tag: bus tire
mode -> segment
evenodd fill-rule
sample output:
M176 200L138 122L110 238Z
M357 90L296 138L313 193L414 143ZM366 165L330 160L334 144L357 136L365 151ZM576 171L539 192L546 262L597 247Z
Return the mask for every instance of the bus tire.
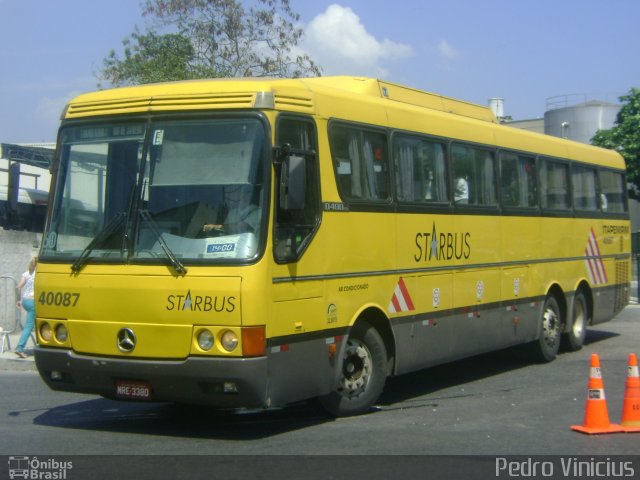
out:
M557 300L553 295L549 295L545 300L542 310L540 321L540 334L538 339L532 343L532 351L534 358L538 361L546 363L553 361L556 357L559 350L563 325L560 307Z
M589 319L589 313L587 301L582 291L578 291L575 296L573 302L571 321L568 332L563 335L562 341L562 345L565 350L572 351L576 351L581 349L586 338L587 326Z
M367 412L374 404L382 392L386 380L387 370L387 351L383 340L378 331L367 322L359 322L353 329L348 338L339 367L340 373L336 389L328 395L320 397L320 403L332 416L339 417L356 415Z

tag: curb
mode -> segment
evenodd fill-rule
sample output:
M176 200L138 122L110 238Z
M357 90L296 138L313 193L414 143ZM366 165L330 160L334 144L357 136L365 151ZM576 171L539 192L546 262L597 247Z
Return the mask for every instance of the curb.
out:
M9 340L5 346L4 352L0 353L0 371L37 371L33 354L34 354L32 344L33 340L31 338L27 343L27 347L25 351L29 356L25 359L18 358L14 351L19 339L21 333L17 332L9 335ZM9 345L11 346L11 350L8 349Z
M37 370L34 359L32 355L28 359L12 358L8 358L7 353L9 353L12 355L16 355L12 352L4 352L0 358L0 371L31 371L36 372Z

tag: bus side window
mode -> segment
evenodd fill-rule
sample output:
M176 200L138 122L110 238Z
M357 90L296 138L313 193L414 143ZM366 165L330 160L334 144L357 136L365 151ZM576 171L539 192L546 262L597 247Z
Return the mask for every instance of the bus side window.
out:
M393 149L395 168L396 189L399 200L403 202L420 203L447 202L447 191L448 193L446 179L445 148L444 144L420 138L398 134L394 136Z
M500 152L500 167L501 189L500 194L502 205L507 208L511 207L526 208L537 206L537 181L535 169L535 158L514 153L508 152Z
M356 202L386 202L390 197L389 180L389 169L387 155L386 136L382 133L356 128L335 125L331 128L330 133L333 157L341 195L346 199Z
M573 165L572 172L572 180L574 207L578 210L582 210L595 211L599 209L596 187L597 183L596 178L596 169Z
M541 184L541 195L542 207L551 210L567 210L570 208L569 187L569 167L567 163L548 159L543 159L540 178Z
M600 206L601 210L611 213L623 213L627 211L626 199L623 193L624 191L624 175L620 173L606 170L600 170L599 175L601 202Z
M493 152L488 150L460 144L453 144L451 151L452 155L454 186L454 200L456 204L462 205L466 204L480 206L493 206L497 205L495 189L496 182Z

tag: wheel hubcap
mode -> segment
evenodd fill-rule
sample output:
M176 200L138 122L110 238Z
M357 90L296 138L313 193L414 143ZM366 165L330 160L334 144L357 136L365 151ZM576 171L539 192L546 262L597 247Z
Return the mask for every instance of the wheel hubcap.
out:
M581 302L576 302L572 330L574 337L579 338L581 337L585 324L585 319L584 314L585 314L583 306Z
M354 397L359 395L366 390L367 385L371 377L372 367L371 355L367 347L363 343L356 339L352 339L347 344L343 363L342 376L339 389L344 396L349 397Z
M543 328L545 341L549 346L553 346L557 340L560 328L558 315L552 308L547 308L544 314Z

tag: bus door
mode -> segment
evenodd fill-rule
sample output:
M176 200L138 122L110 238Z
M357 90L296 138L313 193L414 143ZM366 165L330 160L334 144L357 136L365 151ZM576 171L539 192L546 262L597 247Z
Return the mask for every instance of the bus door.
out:
M332 377L330 368L322 368L327 361L325 341L319 333L325 326L324 281L321 277L324 270L324 252L323 243L315 240L320 221L319 174L315 125L306 118L285 116L278 120L274 164L276 190L274 203L273 254L275 262L273 270L271 323L267 329L272 392L280 394L289 400L318 395L318 384L323 382L329 387Z

